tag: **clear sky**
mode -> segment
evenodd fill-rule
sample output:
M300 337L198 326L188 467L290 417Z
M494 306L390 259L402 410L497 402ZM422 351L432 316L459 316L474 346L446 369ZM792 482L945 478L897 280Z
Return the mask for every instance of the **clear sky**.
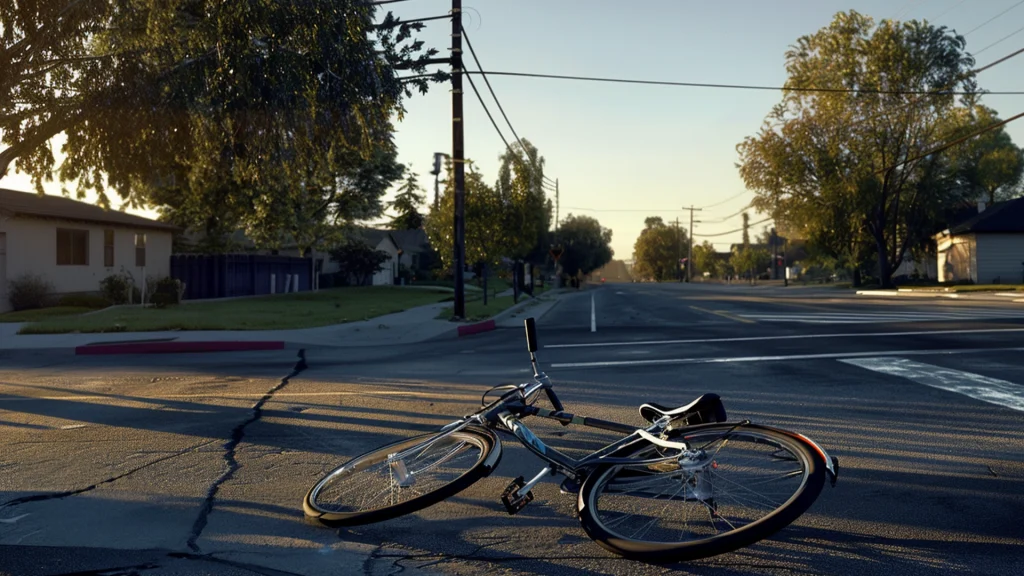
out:
M925 19L966 33L1015 4L1022 4L967 35L969 51L976 52L1016 31L1023 30L977 56L979 67L1024 46L1024 3L1016 0L533 0L465 0L465 28L486 70L737 84L781 85L785 81L784 52L798 37L824 27L838 11L854 9L876 18ZM494 76L490 80L518 134L532 142L546 159L546 174L561 184L561 216L579 212L596 217L614 232L613 247L618 258L628 259L645 217L655 215L687 224L682 205L711 206L745 191L736 169L736 143L755 132L780 94L775 92L607 84ZM413 166L432 198L434 177L429 174L434 151L451 152L450 93L447 85L435 85L427 96L417 94L407 102L407 116L396 127L400 161ZM466 152L487 180L494 180L503 145L466 82ZM698 214L697 234L712 234L740 228L740 216L714 223L746 206L752 196L748 193ZM980 87L990 90L1024 90L1024 54L979 75ZM404 19L445 14L451 5L444 0L411 0L387 6ZM451 25L443 20L429 22L421 38L446 54ZM987 96L983 101L1006 117L1024 111L1024 96ZM1017 144L1024 144L1023 121L1007 126ZM713 238L721 251L740 238L740 233ZM17 175L0 182L4 187L30 189ZM507 138L510 134L485 91L484 95Z

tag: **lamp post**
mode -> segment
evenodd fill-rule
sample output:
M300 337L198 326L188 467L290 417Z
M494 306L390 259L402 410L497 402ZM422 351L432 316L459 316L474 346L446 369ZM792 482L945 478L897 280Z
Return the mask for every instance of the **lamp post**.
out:
M430 173L435 176L435 183L434 210L439 209L439 174L441 173L442 163L442 158L451 158L448 154L441 152L435 152L434 155L433 168Z

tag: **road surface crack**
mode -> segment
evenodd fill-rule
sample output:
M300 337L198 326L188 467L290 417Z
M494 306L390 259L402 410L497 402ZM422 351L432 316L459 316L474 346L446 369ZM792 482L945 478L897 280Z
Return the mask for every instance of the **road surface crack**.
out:
M237 447L244 438L246 428L251 424L261 419L263 405L272 398L274 394L286 386L290 380L305 370L307 366L304 349L300 349L298 353L298 360L290 373L282 378L280 382L267 391L251 408L251 415L232 430L231 438L224 446L225 471L211 484L192 529L186 545L195 553L202 552L196 542L207 525L209 515L212 511L215 498L220 486L232 478L239 467L235 454Z
M216 441L210 440L167 455L133 468L121 474L113 476L80 489L44 494L38 494L16 498L0 504L0 509L11 507L30 502L59 499L84 493L95 489L102 485L114 482L154 465L198 450Z

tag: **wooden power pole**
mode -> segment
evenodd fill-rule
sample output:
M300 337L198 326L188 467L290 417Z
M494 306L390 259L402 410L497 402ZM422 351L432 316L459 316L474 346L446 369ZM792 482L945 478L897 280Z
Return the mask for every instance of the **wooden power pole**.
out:
M464 268L465 264L465 163L463 110L462 20L461 16L462 0L452 0L451 66L452 76L452 129L453 151L452 158L454 173L454 255L454 306L453 315L456 320L465 318Z
M690 214L690 224L688 234L688 238L689 242L687 263L686 270L686 282L691 282L691 270L693 263L693 230L694 224L701 221L694 221L694 212L703 210L695 208L692 205L688 208L683 208L684 210L688 210Z

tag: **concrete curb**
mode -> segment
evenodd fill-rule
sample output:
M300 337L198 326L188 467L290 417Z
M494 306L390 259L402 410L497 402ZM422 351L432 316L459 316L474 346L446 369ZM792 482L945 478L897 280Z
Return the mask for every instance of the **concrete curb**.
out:
M473 324L459 326L457 330L457 336L459 337L491 331L497 329L497 323L519 312L532 305L544 303L539 297L530 297L526 296L524 300L506 309L485 321Z
M75 355L151 354L174 353L199 353L253 351L282 350L286 347L284 341L207 341L185 342L173 341L169 342L127 342L78 346L74 348Z
M486 321L469 325L459 326L457 329L457 335L460 337L491 331L496 329L496 325L495 320L491 319Z

